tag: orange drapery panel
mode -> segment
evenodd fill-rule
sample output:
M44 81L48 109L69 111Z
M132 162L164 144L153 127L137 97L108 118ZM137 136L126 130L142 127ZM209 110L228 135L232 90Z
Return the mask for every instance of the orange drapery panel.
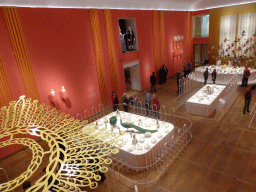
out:
M115 49L113 33L113 28L112 19L111 10L107 9L108 10L104 10L105 21L106 23L107 38L108 48L109 62L110 66L111 80L112 90L115 91L116 95L120 95L118 93L118 84L117 71L116 66Z
M24 34L17 8L13 7L5 7L1 8L3 9L5 19L10 36L11 41L15 55L16 60L18 65L19 73L20 73L23 84L25 91L26 97L41 101L40 100L40 99L32 66L30 58L28 51Z
M0 55L0 107L4 106L8 106L10 101L13 101L14 99L9 82L7 76L5 72L4 65L2 61L2 60Z
M159 55L158 57L158 11L153 11L153 29L154 45L154 56L155 68L155 72L159 71L158 70L158 61L159 63L158 59Z
M186 61L191 61L193 50L191 49L193 49L192 34L192 12L188 12L187 15L187 32L186 37L187 37L186 39L187 47L186 51L187 49L186 53L187 51L186 56Z
M165 64L165 43L164 39L165 41L164 35L165 37L164 22L164 11L160 11L160 30L161 46L161 63L164 64Z
M90 18L92 31L94 44L95 52L95 56L96 60L97 70L99 85L101 97L101 101L104 106L107 106L107 90L104 72L104 66L102 50L102 44L101 40L99 24L98 11L97 9L90 9Z

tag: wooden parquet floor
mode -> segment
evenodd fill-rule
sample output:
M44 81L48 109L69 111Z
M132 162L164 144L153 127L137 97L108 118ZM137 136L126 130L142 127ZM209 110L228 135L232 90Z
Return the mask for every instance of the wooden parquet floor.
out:
M138 192L166 192L170 191L175 192L256 192L256 120L255 119L249 128L248 125L253 117L248 113L244 115L242 114L244 103L244 94L248 87L244 88L238 87L239 92L234 102L226 114L219 120L191 115L180 112L176 114L182 116L189 118L193 123L192 130L193 138L186 149L152 185L138 186ZM28 149L24 149L6 158L0 160L0 167L4 168L11 180L25 171L31 160L31 153ZM98 186L95 190L86 189L86 191L105 192L130 192L134 191L134 184L126 181L117 175L112 174L110 170L105 181ZM178 96L175 77L170 77L165 85L157 85L157 91L156 95L162 105L170 107L174 105L173 100ZM41 176L43 167L47 165L47 156L42 165L30 180L32 184ZM144 101L144 96L141 91L136 94ZM251 110L255 102L255 94L251 102ZM3 174L1 173L0 183L4 181ZM42 146L47 147L47 144L41 141ZM158 174L157 170L154 171L150 174ZM22 191L21 187L13 191Z

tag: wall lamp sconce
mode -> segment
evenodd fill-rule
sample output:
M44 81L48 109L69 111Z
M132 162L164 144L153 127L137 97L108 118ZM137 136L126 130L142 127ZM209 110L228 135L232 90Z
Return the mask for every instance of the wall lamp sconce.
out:
M55 92L52 88L51 92L52 96L55 96Z
M174 41L173 46L175 52L177 49L183 49L183 44L184 36L182 35L177 35L179 36L174 36L173 41Z
M62 86L62 87L62 91L64 94L65 90L64 86Z
M63 85L60 93L60 96L63 101L64 103L66 98L67 100L67 93L65 88L64 87Z

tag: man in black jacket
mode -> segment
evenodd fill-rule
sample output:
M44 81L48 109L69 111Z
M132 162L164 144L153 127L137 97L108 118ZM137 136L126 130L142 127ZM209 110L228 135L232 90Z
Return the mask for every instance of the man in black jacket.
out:
M156 92L156 88L155 87L156 83L156 79L155 72L152 72L152 75L150 77L151 88L151 92Z
M208 71L208 68L205 69L207 70L203 73L204 79L204 83L206 86L207 82L209 73Z

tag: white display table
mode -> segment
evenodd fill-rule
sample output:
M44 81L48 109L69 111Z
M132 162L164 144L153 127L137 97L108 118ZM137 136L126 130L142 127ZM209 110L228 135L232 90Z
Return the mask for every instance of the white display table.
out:
M212 83L212 78L211 74L215 68L217 73L216 84L227 84L230 80L235 74L238 74L238 83L241 84L243 76L244 70L245 68L243 67L235 68L231 66L227 66L224 70L222 67L223 66L217 66L213 65L215 66L209 66L197 67L195 70L195 77L197 78L197 82L198 81L204 82L204 78L203 74L207 67L209 71L209 74L207 83ZM248 82L252 82L256 80L256 71L255 69L247 68L250 70L251 74L248 80Z
M187 113L188 113L201 116L209 117L215 110L216 109L219 102L219 99L223 97L226 86L220 85L219 85L208 84L203 87L196 93L190 98L186 101L185 106L186 104L186 109ZM207 88L205 87L208 87L213 88L213 92L212 94L208 94L203 91Z
M120 135L120 137L123 141L123 144L116 146L119 150L119 153L114 156L119 162L132 169L137 170L141 170L145 169L154 163L155 159L160 156L163 150L165 143L170 143L172 138L174 127L172 124L163 121L159 121L160 127L161 128L157 128L157 120L149 118L121 111L120 112L121 117L123 123L128 121L130 119L134 125L139 126L139 119L141 119L142 125L139 127L149 130L156 130L158 132L152 133L151 137L147 138L144 133L139 133L136 129L130 128L129 129L125 128L120 125L120 116L117 116L117 121L116 128L110 128L112 127L109 122L109 118L118 114L113 112L106 116L105 116L97 121L99 128L108 126L107 127L108 130L119 133L119 127L120 131L124 133L124 135ZM131 133L136 135L138 142L136 145L132 143L133 138L131 137ZM108 119L108 123L105 125L106 118ZM134 133L131 132L134 131Z

